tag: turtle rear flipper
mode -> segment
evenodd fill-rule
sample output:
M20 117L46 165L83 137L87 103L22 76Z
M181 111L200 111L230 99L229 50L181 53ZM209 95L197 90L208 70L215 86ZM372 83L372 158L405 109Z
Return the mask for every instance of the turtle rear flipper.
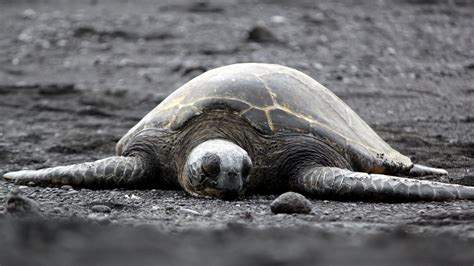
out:
M113 156L111 157L92 162L36 170L25 170L6 173L2 176L6 179L13 181L17 184L24 184L28 185L32 183L36 185L68 185L80 187L99 188L126 186L132 185L138 181L145 171L141 159L134 157Z
M331 198L341 200L356 200L379 201L395 202L412 201L441 201L461 199L474 199L474 187L443 183L424 180L420 180L377 174L371 174L359 172L355 172L345 169L330 167L315 167L300 171L292 180L293 189L302 193L321 198Z

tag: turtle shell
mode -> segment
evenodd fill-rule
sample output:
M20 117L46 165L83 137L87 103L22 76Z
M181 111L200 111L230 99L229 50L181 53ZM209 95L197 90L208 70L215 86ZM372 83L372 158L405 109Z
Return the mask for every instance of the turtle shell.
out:
M188 82L171 94L148 114L119 141L117 148L118 154L133 136L143 130L151 128L178 131L190 119L210 110L227 110L240 116L251 124L257 130L263 134L270 135L281 132L287 132L307 134L313 135L325 141L347 155L360 170L377 173L395 172L403 168L409 168L412 164L409 158L401 154L392 148L383 140L347 105L332 92L310 77L297 70L278 65L268 64L245 63L221 67L208 71Z

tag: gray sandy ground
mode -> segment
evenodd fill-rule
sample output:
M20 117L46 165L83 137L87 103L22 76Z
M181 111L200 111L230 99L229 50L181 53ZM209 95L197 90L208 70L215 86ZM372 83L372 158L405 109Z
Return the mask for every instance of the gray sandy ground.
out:
M214 1L207 5L181 1L40 1L0 1L0 173L21 169L33 169L94 160L112 155L116 141L145 114L176 88L207 69L238 62L266 62L283 64L303 71L331 89L368 122L389 144L419 163L447 169L451 175L437 180L468 185L474 185L474 7L471 1L347 1ZM312 200L313 209L310 215L272 215L268 206L277 195L259 195L232 202L192 198L181 191L143 190L97 190L62 188L20 187L24 194L40 203L46 221L23 222L6 218L0 218L0 264L69 264L124 265L128 262L159 263L168 265L191 264L198 260L207 265L247 265L325 264L370 263L444 265L455 262L459 265L471 265L474 261L474 201L385 204ZM248 32L257 25L268 29L274 36L247 41ZM16 186L0 180L0 202ZM92 212L95 205L105 205L111 209L105 214ZM125 256L127 250L134 255Z

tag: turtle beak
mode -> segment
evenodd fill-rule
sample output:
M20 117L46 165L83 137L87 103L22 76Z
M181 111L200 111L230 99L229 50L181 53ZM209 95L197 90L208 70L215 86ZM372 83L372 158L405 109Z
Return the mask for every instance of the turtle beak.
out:
M216 190L220 191L220 198L227 200L235 199L244 194L244 183L242 175L238 172L234 170L230 170L221 174L217 181Z
M233 200L243 195L244 193L244 184L240 174L235 171L230 171L227 173L221 173L217 179L217 180L210 182L206 182L206 186L203 190L203 194L208 196L225 200Z

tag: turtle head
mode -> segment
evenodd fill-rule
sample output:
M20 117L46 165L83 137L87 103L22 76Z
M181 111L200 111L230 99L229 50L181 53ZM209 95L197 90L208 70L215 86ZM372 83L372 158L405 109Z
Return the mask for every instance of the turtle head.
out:
M252 162L247 152L237 145L229 141L217 139L207 141L200 144L192 150L187 159L182 176L184 179L182 183L186 191L195 196L210 197L215 197L225 199L234 199L244 194L250 171L252 167Z

